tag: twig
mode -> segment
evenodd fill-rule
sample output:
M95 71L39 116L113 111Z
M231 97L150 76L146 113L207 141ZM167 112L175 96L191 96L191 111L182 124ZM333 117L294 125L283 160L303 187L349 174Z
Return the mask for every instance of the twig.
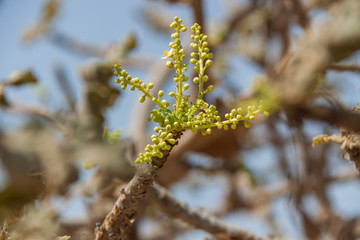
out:
M59 84L65 97L67 101L68 106L70 109L70 110L74 112L76 104L75 103L75 97L71 87L69 83L69 80L66 75L64 67L60 64L56 64L54 67L54 71Z
M162 151L163 155L163 158L153 157L152 159L152 163L143 163L139 165L133 178L121 192L117 200L109 214L106 217L101 226L95 229L95 240L120 240L127 239L128 235L135 220L138 207L145 196L149 188L152 184L159 170L163 165L169 156L171 149L167 151ZM174 132L174 139L179 139L182 133L180 132ZM170 144L172 149L177 143L177 142L173 145Z
M360 114L357 114L348 110L340 109L335 109L322 105L318 105L316 106L294 106L293 110L291 110L296 116L300 117L308 118L325 122L335 125L345 127L351 130L358 132L360 131Z
M87 44L82 43L60 33L57 32L53 32L49 34L50 41L51 40L56 44L61 47L72 52L78 53L82 55L100 57L98 58L103 58L105 57L106 51L95 46Z
M221 220L202 211L195 211L188 208L184 203L180 202L165 189L157 184L155 184L148 190L151 195L157 202L159 206L165 213L171 217L180 219L186 222L193 227L201 229L210 233L217 237L219 239L242 240L260 240L271 239L269 238L264 238L242 229L238 227L231 226Z
M333 70L340 71L340 72L347 71L360 72L360 65L350 64L333 64L328 67L329 70Z

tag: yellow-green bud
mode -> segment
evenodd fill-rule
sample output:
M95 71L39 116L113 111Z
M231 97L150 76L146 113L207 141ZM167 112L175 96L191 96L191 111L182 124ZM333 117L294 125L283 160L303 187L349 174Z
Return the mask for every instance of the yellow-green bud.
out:
M154 86L154 84L153 83L149 83L148 85L148 89L152 89Z
M170 24L170 28L177 28L178 24L177 22L173 22Z
M171 36L172 39L176 39L179 38L179 34L177 33L173 33Z
M145 101L145 96L143 96L139 98L139 102L142 103Z
M208 67L211 66L213 62L211 61L213 60L208 59L205 64L207 68Z
M208 75L204 75L203 77L203 81L206 82L207 82L209 78Z
M213 92L214 90L214 86L212 85L210 85L207 89L208 92Z
M168 62L167 60L166 65L168 68L173 68L174 66L173 62L169 61Z
M158 97L160 98L164 96L164 92L165 91L161 90L158 92Z

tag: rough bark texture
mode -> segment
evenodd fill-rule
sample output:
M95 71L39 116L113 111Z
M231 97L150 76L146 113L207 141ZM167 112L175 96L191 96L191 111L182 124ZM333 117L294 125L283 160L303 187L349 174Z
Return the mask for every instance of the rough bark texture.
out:
M106 217L101 226L95 229L95 240L120 240L127 239L131 227L135 220L138 207L145 196L149 188L152 184L157 175L157 173L167 159L172 149L177 143L177 141L171 148L169 151L163 151L163 158L154 157L151 163L144 163L139 165L133 178L121 192L117 200L109 214ZM174 135L174 139L179 139L182 133L177 131Z

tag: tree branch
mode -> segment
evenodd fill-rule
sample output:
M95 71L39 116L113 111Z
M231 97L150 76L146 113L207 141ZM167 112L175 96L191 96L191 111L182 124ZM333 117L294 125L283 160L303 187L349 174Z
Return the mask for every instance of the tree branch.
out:
M115 204L110 212L106 217L101 226L95 229L95 240L120 240L127 239L128 235L135 220L137 210L141 202L144 198L149 188L152 184L159 170L163 165L167 159L172 149L177 143L177 141L174 145L168 144L171 145L171 149L167 151L162 150L163 156L162 158L154 157L152 159L152 163L143 163L139 165L133 178L121 192ZM173 138L177 140L181 137L182 132L175 132Z
M212 234L219 239L240 240L260 240L271 239L269 238L264 238L242 229L238 227L231 226L221 220L202 211L196 211L192 210L185 204L177 200L164 188L157 184L154 184L149 190L151 197L157 201L159 207L169 216L173 218L177 218L182 220L192 226L203 230L208 232Z

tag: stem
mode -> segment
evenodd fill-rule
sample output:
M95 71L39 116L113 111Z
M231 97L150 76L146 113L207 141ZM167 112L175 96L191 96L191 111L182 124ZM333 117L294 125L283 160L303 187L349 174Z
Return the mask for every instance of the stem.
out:
M143 93L145 93L143 94L154 102L160 107L164 109L168 109L167 108L157 97L156 99L158 100L154 101L153 100L153 98L156 98L152 95L142 87L141 86L137 88L142 92ZM135 87L135 86L132 82L128 81L127 84Z

